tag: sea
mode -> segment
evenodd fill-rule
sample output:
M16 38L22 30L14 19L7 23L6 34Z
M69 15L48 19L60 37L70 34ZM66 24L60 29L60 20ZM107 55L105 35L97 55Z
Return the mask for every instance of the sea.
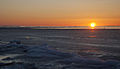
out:
M2 43L8 42L14 40L18 40L22 42L22 44L27 45L39 45L39 46L43 44L47 44L50 48L58 51L70 53L76 54L83 57L88 58L99 58L105 60L112 59L116 60L120 60L120 29L87 29L54 29L41 29L33 27L28 28L2 28L4 27L0 28L0 39L1 43L4 42Z

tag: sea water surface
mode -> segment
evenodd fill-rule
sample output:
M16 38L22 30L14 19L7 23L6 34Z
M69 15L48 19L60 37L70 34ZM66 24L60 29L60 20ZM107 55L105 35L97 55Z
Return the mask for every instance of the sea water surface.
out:
M23 44L28 45L36 45L47 44L52 48L59 51L71 53L77 54L84 57L91 58L109 59L120 60L120 30L107 30L101 29L103 30L88 29L82 30L78 29L70 30L72 29L67 30L63 29L12 29L6 28L8 29L0 29L0 40L3 42L7 42L13 40L21 40Z

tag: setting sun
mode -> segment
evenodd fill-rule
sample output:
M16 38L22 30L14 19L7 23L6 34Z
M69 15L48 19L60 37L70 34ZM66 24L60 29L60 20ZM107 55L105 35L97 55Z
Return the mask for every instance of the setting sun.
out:
M90 25L91 27L95 27L96 25L95 21L94 23L93 21Z

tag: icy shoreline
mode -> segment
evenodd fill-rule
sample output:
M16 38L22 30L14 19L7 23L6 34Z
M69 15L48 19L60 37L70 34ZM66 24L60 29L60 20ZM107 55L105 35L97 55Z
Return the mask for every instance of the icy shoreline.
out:
M1 44L0 47L0 69L20 69L18 68L23 69L120 69L120 62L115 60L108 60L104 61L97 58L95 59L84 58L79 56L75 54L67 53L60 52L52 49L47 46L46 44L38 46L26 46L22 44L18 41L13 41L7 44ZM15 56L12 56L13 54ZM11 56L9 56L10 54Z

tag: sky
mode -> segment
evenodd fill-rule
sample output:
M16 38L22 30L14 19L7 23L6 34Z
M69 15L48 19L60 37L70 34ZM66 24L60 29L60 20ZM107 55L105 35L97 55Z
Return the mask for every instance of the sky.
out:
M95 22L97 26L120 26L120 0L0 0L0 26L90 26L88 25L92 22Z

